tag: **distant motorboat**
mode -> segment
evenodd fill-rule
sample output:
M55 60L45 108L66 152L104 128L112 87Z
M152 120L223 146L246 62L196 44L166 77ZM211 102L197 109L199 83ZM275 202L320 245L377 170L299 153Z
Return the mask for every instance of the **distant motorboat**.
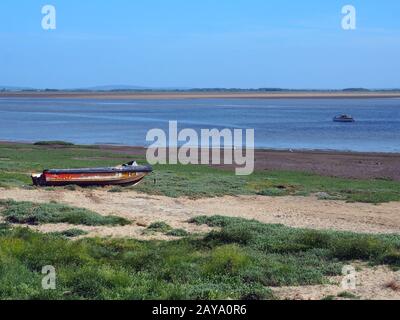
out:
M345 123L351 122L355 122L355 119L350 115L342 114L344 115L341 115L334 117L333 121L336 122L347 122Z

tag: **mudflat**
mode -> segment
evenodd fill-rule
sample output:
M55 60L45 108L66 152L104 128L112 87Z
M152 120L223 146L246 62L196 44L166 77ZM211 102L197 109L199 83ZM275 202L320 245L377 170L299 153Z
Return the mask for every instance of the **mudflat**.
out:
M255 169L259 171L266 170L277 170L307 172L325 176L359 179L384 179L400 181L400 154L394 153L369 153L347 152L325 151L301 151L297 150L293 151L263 150L255 150ZM105 146L100 146L101 149L108 150L120 153L125 153L134 156L144 156L147 150L141 147L117 146ZM220 165L216 167L233 169L233 165Z

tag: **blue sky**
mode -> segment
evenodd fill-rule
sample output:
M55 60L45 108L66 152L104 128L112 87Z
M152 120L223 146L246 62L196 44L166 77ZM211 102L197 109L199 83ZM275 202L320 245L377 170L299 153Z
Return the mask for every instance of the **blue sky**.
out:
M111 1L93 0L49 0L45 1L29 0L1 0L0 5L0 85L60 88L68 88L115 84L160 87L235 87L340 88L353 87L386 88L400 87L400 0L359 0L337 1L307 0L303 1L283 0L118 0ZM57 10L57 30L46 31L41 28L41 7L47 4L53 4ZM357 30L345 31L341 28L341 8L347 4L355 5L357 12Z

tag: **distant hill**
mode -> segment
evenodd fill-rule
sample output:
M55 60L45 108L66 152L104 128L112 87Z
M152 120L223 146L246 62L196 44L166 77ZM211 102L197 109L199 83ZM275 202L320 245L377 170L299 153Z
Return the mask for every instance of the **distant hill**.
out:
M102 86L96 86L84 88L72 89L72 91L77 91L75 90L82 91L134 91L153 91L157 90L166 91L185 90L189 90L191 88L177 87L147 87L143 86L121 85L104 85Z
M152 92L156 91L171 92L228 92L226 93L235 92L311 92L333 92L331 93L340 92L386 92L398 92L400 89L378 89L356 88L334 89L296 89L274 88L228 88L216 87L212 88L208 87L199 87L195 88L185 87L151 87L127 85L107 85L87 87L63 89L45 88L17 87L19 86L4 86L0 85L0 92L22 92L20 91L29 92Z
M77 88L76 90L98 91L105 91L124 90L146 90L151 88L149 88L140 86L120 85L105 85L103 86L96 86L84 88Z
M367 92L371 91L370 89L362 88L345 88L347 89L343 89L342 91L347 92Z

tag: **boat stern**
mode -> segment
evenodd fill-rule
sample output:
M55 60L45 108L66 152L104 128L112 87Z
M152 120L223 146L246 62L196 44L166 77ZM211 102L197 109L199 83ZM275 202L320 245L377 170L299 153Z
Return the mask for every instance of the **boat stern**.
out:
M34 186L44 186L45 184L45 178L43 174L42 173L40 174L35 173L31 175L32 181Z

